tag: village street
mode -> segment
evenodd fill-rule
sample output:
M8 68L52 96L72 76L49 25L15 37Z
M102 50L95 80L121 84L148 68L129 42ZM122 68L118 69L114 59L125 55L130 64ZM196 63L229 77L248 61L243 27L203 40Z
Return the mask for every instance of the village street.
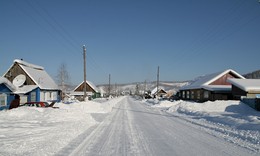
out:
M239 156L252 155L252 152L246 149L226 141L222 138L212 135L202 130L199 126L186 121L158 110L153 109L150 107L131 97L125 97L115 105L111 113L106 116L100 124L90 128L60 151L59 151L57 155L91 155L146 155L215 155L217 156L222 155L234 155Z

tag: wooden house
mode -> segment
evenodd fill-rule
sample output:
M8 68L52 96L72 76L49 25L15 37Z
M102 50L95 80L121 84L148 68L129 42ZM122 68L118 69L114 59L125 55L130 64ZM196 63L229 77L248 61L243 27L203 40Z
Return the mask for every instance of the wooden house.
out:
M88 98L95 98L100 97L100 93L98 88L91 82L90 81L86 81L86 94ZM78 85L70 94L70 95L75 97L76 98L81 101L84 101L83 97L84 95L84 81Z
M159 97L163 97L168 94L167 93L164 89L165 88L160 88L159 86L157 91L157 87L155 87L151 92L152 97L157 97L155 96Z
M229 69L224 71L211 74L199 77L193 82L188 85L184 86L180 89L180 98L184 100L190 100L202 102L210 100L210 101L219 100L227 100L232 99L231 86L231 85L227 80L228 78L232 78L245 79L244 77L233 70Z
M15 90L13 92L14 94L18 94L20 95L21 103L24 103L28 101L60 101L60 93L61 91L54 81L48 74L44 69L43 67L26 62L25 61L16 59L11 66L3 76L11 82L15 86Z
M228 79L228 82L232 84L232 94L234 98L239 100L242 98L240 97L249 98L260 98L260 79Z
M0 110L7 109L9 109L10 104L13 99L14 99L15 95L13 94L13 90L14 92L16 88L15 87L10 81L3 77L0 77Z

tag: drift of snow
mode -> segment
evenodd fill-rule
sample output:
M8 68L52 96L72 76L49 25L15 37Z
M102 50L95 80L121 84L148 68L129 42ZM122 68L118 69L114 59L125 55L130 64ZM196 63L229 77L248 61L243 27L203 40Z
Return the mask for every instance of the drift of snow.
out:
M244 147L257 152L260 152L260 112L255 110L243 103L239 101L210 101L202 103L198 103L189 101L182 101L182 100L170 102L171 101L165 101L153 100L148 100L144 102L154 108L160 109L169 113L177 117L179 117L189 122L199 125L203 128L209 133L213 135L219 136L224 138L228 141Z
M100 103L91 101L68 104L58 103L54 105L60 108L59 109L47 108L21 107L14 109L10 110L0 111L0 146L1 148L0 155L26 155L30 156L35 155L52 155L56 154L59 150L65 146L73 139L79 135L90 127L98 123L99 122L95 121L91 114L94 113L109 113L112 109L113 105L121 98L107 101Z
M71 104L58 103L54 105L60 109L44 108L22 107L10 110L0 111L0 146L1 148L0 155L26 155L30 156L35 155L53 155L58 154L59 151L66 147L76 138L91 127L97 125L100 121L95 118L96 114L105 114L110 113L115 105L121 101L123 97L110 99L99 99L94 101L80 102L75 102ZM251 150L255 153L260 153L260 113L238 101L220 101L200 103L181 101L176 101L172 102L168 101L152 100L145 100L144 103L150 106L154 109L160 109L161 111L165 111L170 115L199 126L204 131L212 135L226 140L235 144Z

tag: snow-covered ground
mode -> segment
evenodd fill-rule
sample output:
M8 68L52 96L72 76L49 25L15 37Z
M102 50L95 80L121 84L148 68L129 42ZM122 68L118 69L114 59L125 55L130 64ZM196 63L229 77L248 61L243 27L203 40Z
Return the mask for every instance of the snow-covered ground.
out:
M26 155L30 156L41 155L53 155L88 128L98 123L92 116L92 113L109 113L112 109L113 105L120 101L120 97L116 99L106 100L101 100L97 102L91 101L67 104L58 103L54 105L60 108L59 109L47 108L21 107L15 109L9 110L0 111L0 155L10 156L17 155Z
M0 155L26 155L30 156L35 155L54 155L69 144L74 139L91 127L100 123L100 121L95 118L97 114L105 114L110 113L115 105L125 97L118 97L120 98L108 99L100 99L93 101L81 102L77 102L70 104L57 103L56 105L60 109L44 108L21 107L16 109L0 111ZM147 105L149 108L163 111L168 113L168 114L199 126L204 131L219 138L223 138L227 141L251 150L255 153L260 153L260 113L238 101L221 101L198 103L183 101L176 101L172 102L168 101L148 100L143 100L143 103Z
M180 101L172 101L174 102L149 99L151 100L143 100L146 104L154 108L159 109L168 113L172 115L183 119L194 124L198 125L212 135L219 136L224 138L228 141L257 152L260 152L260 112L255 110L243 103L239 101L219 101L199 103L179 100Z

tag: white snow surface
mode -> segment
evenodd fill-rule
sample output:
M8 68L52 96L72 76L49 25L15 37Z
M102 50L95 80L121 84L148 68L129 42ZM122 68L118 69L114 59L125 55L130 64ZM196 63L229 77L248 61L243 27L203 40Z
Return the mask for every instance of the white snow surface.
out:
M37 155L54 155L85 131L100 122L94 119L93 114L101 113L104 114L110 113L115 105L125 97L118 97L120 98L108 99L99 99L95 101L77 102L69 104L58 103L54 105L60 109L44 108L22 107L10 110L0 111L0 155L26 155L30 156ZM143 100L143 103L152 108L167 112L171 115L197 125L206 132L217 137L223 138L227 141L251 150L255 154L260 153L260 113L238 101L220 101L200 103L181 101L164 101L149 99L151 100Z
M193 123L202 127L209 133L213 135L223 137L228 141L256 152L260 152L260 112L255 110L254 109L239 101L230 100L228 101L210 101L202 103L198 103L189 101L184 101L180 100L171 102L170 101L150 100L144 100L144 102L154 108L159 109L173 115L174 116L179 117L189 122Z
M260 90L260 79L238 79L231 78L227 80L229 81L227 82L229 82L243 90L247 92L259 92Z
M72 140L90 127L98 123L99 122L95 121L91 114L94 113L108 113L112 110L113 104L117 103L120 98L116 99L108 100L103 100L102 103L98 102L88 101L69 104L58 103L54 105L60 108L59 109L47 108L25 107L20 107L15 109L9 110L0 111L0 155L10 156L17 155L25 155L29 156L42 155L53 155L55 154Z

